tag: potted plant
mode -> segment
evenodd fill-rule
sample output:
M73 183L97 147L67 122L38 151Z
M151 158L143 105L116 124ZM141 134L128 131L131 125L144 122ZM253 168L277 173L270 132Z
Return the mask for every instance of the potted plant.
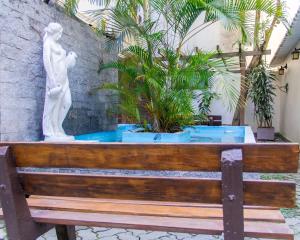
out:
M223 94L231 99L230 107L235 106L238 99L238 92L227 67L225 62L211 58L216 54L199 51L193 51L188 44L192 38L202 31L218 21L222 21L226 29L241 31L241 42L247 42L247 36L251 31L246 27L253 21L245 17L257 9L271 16L274 12L278 12L278 8L273 4L273 0L264 0L262 4L258 4L254 1L250 3L246 0L215 1L207 0L200 1L193 0L102 0L97 1L89 0L90 2L99 4L102 8L88 12L92 22L98 24L97 32L107 37L107 46L112 49L117 49L121 58L114 62L100 65L100 71L109 68L115 68L125 76L116 84L108 84L101 87L117 90L120 97L119 110L123 116L131 122L143 124L146 130L157 133L172 133L181 131L183 126L194 124L196 114L193 104L198 97L199 92L210 92L215 82L219 82L223 89ZM66 0L65 7L70 14L75 14L79 0ZM200 111L198 118L201 120L207 114Z
M246 38L246 28L247 24L244 19L245 13L250 12L258 7L263 11L270 9L269 5L246 4L248 1L220 1L170 0L151 0L133 1L118 0L116 1L96 1L105 5L105 8L90 12L90 17L99 24L98 32L108 36L107 41L109 48L116 49L119 53L120 58L112 63L101 64L100 72L109 68L117 69L123 75L117 84L107 84L101 87L118 91L120 99L119 109L121 114L134 123L139 123L145 126L145 131L161 134L155 135L155 139L163 139L162 134L176 133L181 132L183 126L194 124L197 113L194 106L195 99L200 98L199 93L211 91L215 83L222 87L223 93L231 101L229 106L234 106L238 98L238 91L235 84L232 80L232 76L224 59L213 58L216 53L200 51L190 48L187 43L200 32L221 19L227 29L242 30L242 36ZM199 16L204 16L204 22L199 22ZM67 0L71 4L77 1Z
M257 122L258 126L257 131L257 140L274 140L275 131L272 125L272 120L274 112L273 109L274 97L276 96L275 91L274 81L276 80L276 75L267 67L265 63L262 63L252 70L249 76L250 87L249 96L253 102L255 107L255 115Z
M170 134L174 133L173 141L182 141L179 139L186 139L186 133L182 132L183 127L195 124L195 115L198 115L194 102L201 97L201 93L209 93L216 82L219 81L225 92L237 96L238 92L233 81L233 75L228 71L222 59L212 58L216 53L192 50L189 55L184 55L182 50L189 39L195 35L190 32L193 24L200 14L210 9L201 8L192 1L168 1L163 4L158 4L158 1L149 1L152 16L158 16L154 19L146 18L136 23L136 17L132 12L128 14L129 2L118 5L112 10L112 20L107 23L113 26L122 25L122 29L127 29L126 35L134 36L128 45L121 49L119 54L120 58L113 62L100 65L100 72L109 68L117 69L120 74L119 83L105 84L101 88L116 90L120 98L119 107L120 113L133 122L143 125L146 133L136 132L124 133L129 140L128 135L134 136L139 135L148 136L153 140L163 140L166 135L169 142L171 138ZM217 19L217 15L214 19L208 19L198 30ZM166 23L165 27L156 23L162 21ZM210 93L210 102L215 95Z

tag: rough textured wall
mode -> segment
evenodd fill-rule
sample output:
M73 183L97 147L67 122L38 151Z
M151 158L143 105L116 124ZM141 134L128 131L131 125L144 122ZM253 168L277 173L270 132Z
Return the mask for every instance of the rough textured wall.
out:
M90 89L104 82L117 81L117 72L107 71L100 75L96 72L100 61L108 61L113 57L104 50L104 39L99 39L87 25L67 16L55 7L48 5L41 0L0 0L0 98L0 137L1 141L12 140L42 140L42 117L45 89L45 81L46 77L42 59L42 45L43 29L51 22L58 22L63 26L64 30L62 38L60 42L67 52L71 50L76 52L78 56L76 67L70 70L69 76L73 105L64 123L67 134L79 134L114 128L116 120L109 112L116 99L109 93L94 95L89 94Z

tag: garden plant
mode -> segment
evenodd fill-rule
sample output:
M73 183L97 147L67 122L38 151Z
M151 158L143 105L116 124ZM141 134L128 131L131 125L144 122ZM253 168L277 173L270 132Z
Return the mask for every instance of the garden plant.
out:
M255 116L257 121L258 129L258 138L265 139L273 140L274 136L274 129L272 125L272 122L274 111L273 107L276 87L275 84L276 78L276 74L269 69L265 62L261 62L258 66L254 68L248 76L248 80L250 84L249 89L249 97L254 104L255 108ZM270 134L263 136L266 130L271 131L271 137L268 137Z
M209 103L217 96L214 91L217 84L222 90L222 95L227 97L231 110L237 104L239 96L239 91L236 87L233 76L228 70L228 66L234 63L215 58L215 53L198 50L185 51L187 43L200 32L218 21L222 22L225 28L232 31L239 31L244 41L250 37L252 23L250 15L258 9L272 15L277 9L277 5L272 0L232 1L166 0L134 0L126 1L122 0L110 1L93 0L89 1L103 6L102 10L91 11L90 16L99 23L97 31L108 36L108 46L119 51L120 58L111 63L101 64L99 72L109 68L117 69L120 73L120 81L116 84L107 84L100 87L118 91L120 98L119 112L132 122L149 124L153 132L173 132L180 131L183 126L194 124L196 119L203 119L209 112L195 107L195 102L200 101L199 106L209 109ZM78 1L68 0L65 7L70 13L74 13ZM204 16L204 22L198 21L200 16Z

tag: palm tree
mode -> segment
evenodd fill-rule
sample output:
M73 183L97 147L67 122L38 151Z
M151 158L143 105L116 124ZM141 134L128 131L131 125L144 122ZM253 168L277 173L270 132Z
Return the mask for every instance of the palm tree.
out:
M241 30L242 40L247 41L249 32L247 15L259 8L269 14L273 13L276 7L271 0L261 0L264 4L257 5L255 0L148 0L89 0L104 7L99 10L89 12L90 16L98 23L99 31L108 36L108 45L112 48L117 48L121 58L117 61L99 66L101 71L108 68L115 68L124 74L118 84L107 84L101 87L117 90L121 97L120 111L135 122L144 123L149 123L153 131L160 132L172 132L180 130L182 126L194 123L195 110L192 102L199 97L199 92L211 92L216 83L223 87L224 94L233 102L238 102L238 91L233 83L231 74L226 69L232 63L228 62L225 67L223 61L213 58L214 53L206 53L202 51L196 51L185 55L182 50L189 40L206 28L218 21L222 21L225 27L231 30ZM67 0L65 8L74 11L79 0ZM202 13L205 17L204 23L196 24L197 20Z
M267 49L269 43L274 29L279 23L283 23L288 30L289 24L286 17L285 6L285 0L274 0L271 8L267 11L263 11L262 6L269 4L265 1L259 0L252 1L257 7L254 13L250 16L250 20L248 20L251 24L250 33L253 37L241 42L245 45L251 45L254 50L263 50ZM242 79L244 88L239 97L237 106L234 113L233 125L245 124L241 122L241 114L245 112L245 101L248 97L249 91L252 89L248 89L251 85L249 81L251 78L251 74L254 69L258 69L262 67L263 63L262 59L262 55L257 55L252 57L249 64L247 68L247 75ZM244 15L246 13L241 13Z
M160 23L162 18L169 23L177 26L178 28L176 32L186 37L182 43L185 44L193 37L204 29L218 21L222 21L225 27L229 30L239 30L241 34L241 43L253 43L256 49L259 48L258 44L262 44L267 45L274 26L280 21L286 23L284 11L284 0L181 0L183 1L175 0L87 0L92 4L98 5L101 9L89 11L88 13L98 25L99 28L116 36L118 45L122 44L124 40L124 35L129 35L133 38L135 34L128 29L128 21L123 23L119 20L123 20L125 16L130 16L137 24L140 20L139 16L143 15L144 20L148 19L153 12L153 19ZM80 0L65 0L65 8L67 13L75 14ZM198 24L195 28L191 29L192 25L196 22L201 14L205 14L205 19L203 23ZM258 39L264 30L265 36L265 41L259 43ZM165 12L171 10L173 20L171 23L169 18L171 13ZM143 14L138 14L138 10L142 10ZM102 29L104 20L106 29ZM122 19L121 13L124 15ZM271 22L269 18L273 18Z

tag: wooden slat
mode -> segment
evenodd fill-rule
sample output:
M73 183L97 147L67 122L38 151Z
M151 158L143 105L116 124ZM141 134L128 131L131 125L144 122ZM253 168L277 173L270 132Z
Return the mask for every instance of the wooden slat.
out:
M165 217L141 216L123 215L87 213L41 210L32 210L31 212L33 217L37 222L56 223L70 225L86 225L91 226L121 228L134 229L163 231L180 232L200 234L208 234L217 235L222 234L223 228L222 221L218 220L200 219L173 218ZM293 235L292 231L288 228L286 224L280 223L250 222L245 222L245 236L250 237L261 237L274 239L278 238L283 239L292 239Z
M160 201L183 202L216 203L221 203L221 181L216 179L183 178L167 177L147 177L125 176L91 175L61 174L49 173L20 173L19 175L25 192L29 195L41 195L75 197L80 197L103 198ZM295 207L295 183L290 182L270 181L244 181L244 203L247 205L255 205L281 207Z
M262 51L247 51L237 52L221 53L216 54L214 57L225 58L236 57L241 55L242 56L246 56L244 57L248 56L263 55L269 55L271 54L271 50L264 50Z
M139 229L144 230L180 232L200 234L207 234L218 235L222 234L223 228L222 220L202 219L196 219L161 217L147 216L119 215L111 214L89 213L83 213L62 211L42 210L31 209L31 214L36 222L67 225L82 225L100 227ZM293 233L286 224L282 223L259 222L247 221L245 223L245 236L257 238L261 237L264 238L276 239L276 238L292 240L293 238ZM0 219L3 218L2 209L0 209Z
M65 200L66 198L70 200L77 201L79 198L81 202L85 202L106 203L111 203L113 200L113 203L126 204L132 204L137 205L135 204L144 205L151 205L170 206L175 206L194 207L198 207L203 208L201 207L210 208L220 208L223 206L220 204L211 204L195 203L177 202L155 201L129 200L114 199L98 198L85 198L67 197L51 196L31 195L30 198L39 199L45 198L49 199L58 200ZM267 206L252 206L244 205L244 208L249 209L255 209L260 210L258 209L271 210L279 210L279 208Z
M7 229L7 235L10 240L23 240L36 239L40 236L49 231L52 227L45 224L37 224L33 220L30 213L25 195L23 194L22 187L19 182L18 175L14 160L9 147L0 147L0 182L1 190L0 197L1 205L3 209L5 216L5 222Z
M236 149L240 148L243 150L244 172L297 172L298 168L299 152L299 145L287 143L281 144L210 144L197 143L181 144L124 144L112 143L108 144L88 143L75 143L69 144L55 143L0 143L3 145L11 144L18 167L55 167L72 168L91 168L149 170L170 170L193 171L220 171L220 161L221 151L228 149Z
M159 202L148 204L138 201L133 201L130 203L126 202L122 203L113 199L108 200L105 202L94 199L71 198L39 197L33 197L28 198L28 203L31 208L50 210L80 212L108 213L115 214L141 215L148 216L156 216L179 217L191 218L208 219L217 219L221 220L223 216L222 208L214 206L210 207L204 206L196 207L191 204L186 204L174 206L168 206ZM250 221L285 222L285 219L279 210L259 209L253 209L245 208L244 210L245 220Z
M240 240L244 239L244 217L243 200L244 202L243 194L244 196L243 187L243 158L241 149L236 149L232 150L222 151L221 163L222 175L222 192L223 214L224 240Z

